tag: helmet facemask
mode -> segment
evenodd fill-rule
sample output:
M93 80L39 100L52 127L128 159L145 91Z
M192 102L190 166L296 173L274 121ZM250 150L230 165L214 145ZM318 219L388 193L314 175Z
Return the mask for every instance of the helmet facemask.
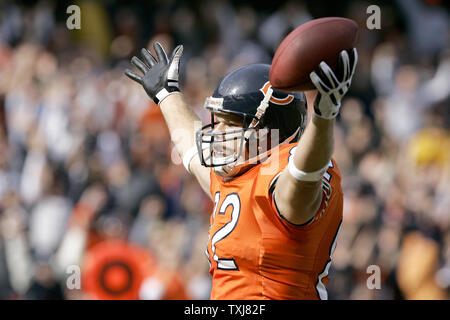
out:
M247 132L251 131L250 135L253 136L257 130L256 128L247 128L246 121L244 118L243 121L242 128L222 131L215 130L218 123L214 118L214 113L211 113L211 123L203 127L196 134L196 141L200 156L200 160L203 166L208 167L212 167L215 172L221 176L230 176L237 169L233 169L239 164L243 164L248 156L246 148L246 136Z

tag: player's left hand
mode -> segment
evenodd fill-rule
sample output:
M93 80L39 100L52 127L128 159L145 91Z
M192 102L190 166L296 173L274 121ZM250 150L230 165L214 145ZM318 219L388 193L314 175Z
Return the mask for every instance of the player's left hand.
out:
M328 119L332 119L336 117L339 112L341 104L341 100L348 90L351 84L352 78L354 74L358 58L357 52L356 48L353 48L349 55L346 50L341 51L338 62L338 69L339 73L343 77L339 80L338 78L328 65L323 60L319 65L319 72L320 76L314 71L310 73L310 78L312 82L318 90L318 94L314 102L314 110L316 115L321 118Z
M143 73L143 77L128 69L124 72L129 78L141 84L150 98L154 100L155 103L159 105L161 101L171 94L180 91L178 82L179 78L179 64L183 49L182 45L177 46L173 51L170 60L168 58L162 46L157 41L153 47L154 47L158 60L145 48L140 51L144 62L135 56L131 60L132 64L138 68Z

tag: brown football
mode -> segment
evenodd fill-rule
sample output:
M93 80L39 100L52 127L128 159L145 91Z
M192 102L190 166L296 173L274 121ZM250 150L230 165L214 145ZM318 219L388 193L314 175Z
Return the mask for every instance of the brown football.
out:
M315 89L311 81L309 76L312 71L316 70L320 62L325 61L336 72L339 54L343 50L350 50L355 47L358 35L358 25L352 20L346 18L334 17L329 17L312 20L298 27L286 36L277 49L273 58L269 76L269 80L274 88L285 91L303 91Z

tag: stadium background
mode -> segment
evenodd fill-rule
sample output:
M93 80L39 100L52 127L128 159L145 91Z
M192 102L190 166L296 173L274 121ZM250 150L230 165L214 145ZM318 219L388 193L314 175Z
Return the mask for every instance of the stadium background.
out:
M157 39L169 50L181 42L185 50L181 65L181 86L189 104L207 122L208 114L200 108L223 74L237 66L257 62L269 63L276 47L289 31L312 18L340 16L354 19L361 26L358 46L359 62L351 90L345 99L337 122L335 156L343 175L344 201L344 224L333 259L328 288L330 299L449 299L450 281L450 174L449 99L450 67L448 6L439 0L355 1L259 1L255 8L250 1L110 1L1 1L0 9L0 299L79 299L102 298L155 299L208 299L210 284L205 250L211 203L178 161L160 113L142 89L123 75L131 56ZM381 7L381 30L366 29L367 7L375 3ZM68 30L66 9L71 3L81 7L81 30ZM367 268L372 265L380 266L381 289L369 290ZM82 280L81 289L69 287L76 270L80 267Z

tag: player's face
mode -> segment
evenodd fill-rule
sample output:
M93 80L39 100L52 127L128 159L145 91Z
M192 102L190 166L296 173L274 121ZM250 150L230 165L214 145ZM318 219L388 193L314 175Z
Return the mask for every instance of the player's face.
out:
M222 139L223 138L227 140L222 142L224 143L216 144L213 146L214 156L219 157L227 157L233 155L237 153L242 135L238 130L242 129L242 122L241 118L235 115L215 113L214 118L216 122L213 129L213 133L218 134L223 133Z
M236 159L233 163L216 167L214 167L214 171L221 176L229 177L244 173L254 165L256 164L247 161L252 157L249 153L249 148L248 141L244 141L243 125L243 120L238 116L231 114L214 113L214 126L212 131L215 136L216 143L213 144L213 158L219 162L226 162L227 159ZM255 130L256 138L259 133ZM217 144L217 140L221 141Z
M251 148L252 144L248 141L257 141L258 134L257 130L244 128L249 124L244 123L243 119L236 115L214 111L212 119L213 123L205 126L196 133L196 137L197 147L201 146L203 150L201 155L201 159L206 167L212 167L215 173L223 177L232 177L245 172L257 162L249 162L250 154L256 153L256 148ZM249 149L255 151L249 153Z

